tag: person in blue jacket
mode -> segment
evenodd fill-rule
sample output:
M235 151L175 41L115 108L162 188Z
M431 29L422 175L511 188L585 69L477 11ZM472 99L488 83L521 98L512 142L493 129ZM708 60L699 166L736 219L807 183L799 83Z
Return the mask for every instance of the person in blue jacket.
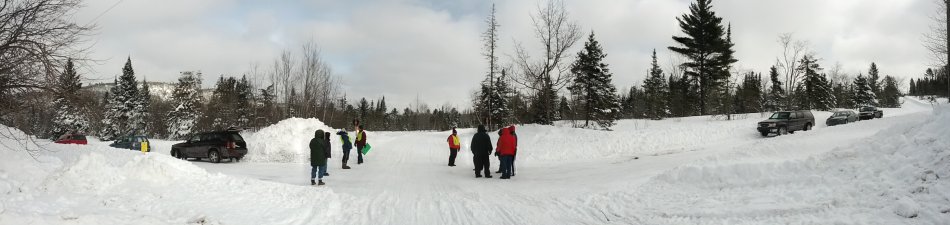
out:
M351 150L353 146L347 133L345 129L341 129L341 130L336 133L336 134L340 136L340 138L342 145L343 156L342 157L342 169L351 169L347 164L349 158L350 150Z

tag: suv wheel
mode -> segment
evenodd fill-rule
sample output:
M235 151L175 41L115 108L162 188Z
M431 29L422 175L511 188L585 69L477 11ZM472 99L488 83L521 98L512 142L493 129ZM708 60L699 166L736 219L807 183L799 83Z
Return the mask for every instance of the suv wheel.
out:
M208 159L213 163L220 163L221 159L219 154L217 150L210 150L208 154Z
M179 159L186 160L186 158L178 149L174 149L172 152L172 156Z
M767 132L760 132L761 136L766 137L770 134Z
M806 124L804 127L803 131L807 131L811 130L812 126L811 124Z
M778 135L787 135L788 133L788 131L786 127L780 127L778 131Z

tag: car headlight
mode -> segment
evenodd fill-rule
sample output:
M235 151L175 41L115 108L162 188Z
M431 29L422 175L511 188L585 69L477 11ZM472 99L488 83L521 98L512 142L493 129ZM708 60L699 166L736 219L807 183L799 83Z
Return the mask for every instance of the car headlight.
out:
M768 124L768 127L776 127L776 124L775 123L772 123Z

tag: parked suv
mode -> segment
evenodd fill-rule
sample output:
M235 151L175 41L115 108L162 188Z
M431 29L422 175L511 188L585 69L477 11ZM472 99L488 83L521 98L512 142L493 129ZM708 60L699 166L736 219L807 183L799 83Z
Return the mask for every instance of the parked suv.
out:
M141 151L141 147L144 142L146 146L146 152L150 152L152 147L149 140L146 136L128 136L116 140L108 146L116 148L128 149L136 151Z
M767 136L770 134L784 135L796 131L801 130L806 131L811 129L815 123L814 117L810 110L801 110L799 111L786 111L776 112L771 115L769 119L759 122L757 129L762 136Z
M218 163L223 159L230 159L230 161L240 161L246 155L248 151L246 143L242 136L237 131L229 130L227 131L222 131L202 133L193 136L185 142L173 145L171 151L171 155L181 159L196 158L200 160L205 158L214 163Z
M86 145L88 142L85 135L79 134L65 134L57 139L54 143L61 144L71 144Z
M882 118L883 116L883 111L873 106L865 106L860 108L860 116L859 116L861 120L865 120L877 118Z
M852 122L856 122L858 119L857 113L851 110L842 110L836 112L826 120L826 125L829 126L833 126L841 124L847 124Z

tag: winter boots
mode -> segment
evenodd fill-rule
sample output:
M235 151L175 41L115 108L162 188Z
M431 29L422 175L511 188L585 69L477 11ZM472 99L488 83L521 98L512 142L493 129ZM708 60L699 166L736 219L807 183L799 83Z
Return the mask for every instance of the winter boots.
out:
M311 180L311 185L315 185L318 184L314 181L316 180Z
M352 168L348 166L344 163L342 167L342 169L350 169Z
M317 185L320 186L325 185L325 183L321 180L320 180Z

